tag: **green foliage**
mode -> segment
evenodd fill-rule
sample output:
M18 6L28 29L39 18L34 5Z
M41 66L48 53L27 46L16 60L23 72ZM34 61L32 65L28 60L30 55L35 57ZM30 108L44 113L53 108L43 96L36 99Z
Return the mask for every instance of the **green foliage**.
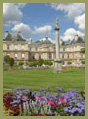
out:
M44 60L43 64L46 65L52 66L50 65L54 64L50 61L46 60Z
M38 62L37 64L37 61L31 61L30 63L29 61L29 66L33 67L31 66L37 66Z
M72 62L70 61L68 61L68 65L72 64Z
M44 64L45 65L51 66L53 63L52 62L47 60L40 59L37 61L33 61L29 62L29 66L33 67L31 66L38 66L36 65L41 66Z
M19 67L20 66L24 65L24 62L20 61L19 63Z
M83 61L81 61L82 64L86 64L85 63L84 59Z
M14 64L14 60L11 56L8 60L8 64L12 67Z
M28 61L27 63L26 61L26 65L29 65Z
M38 65L41 66L43 65L44 60L43 59L39 59L37 62Z
M80 54L81 53L83 53L84 55L85 51L85 48L81 48Z
M8 61L10 57L7 55L3 57L5 58L4 59L5 63L8 63Z

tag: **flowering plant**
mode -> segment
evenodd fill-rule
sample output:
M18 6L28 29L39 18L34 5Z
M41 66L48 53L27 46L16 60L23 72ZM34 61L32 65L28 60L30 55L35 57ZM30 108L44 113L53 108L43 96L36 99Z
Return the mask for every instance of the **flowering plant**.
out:
M19 116L84 116L85 114L85 98L83 96L79 96L78 92L75 88L75 90L70 90L69 92L65 92L63 88L59 87L56 87L57 91L57 93L51 91L49 86L48 85L46 89L40 89L40 91L38 92L36 92L30 89L26 89L23 85L23 88L18 88L12 89L12 92L9 92L3 95L3 102L5 106L5 107L7 110L9 109L13 111L8 115Z

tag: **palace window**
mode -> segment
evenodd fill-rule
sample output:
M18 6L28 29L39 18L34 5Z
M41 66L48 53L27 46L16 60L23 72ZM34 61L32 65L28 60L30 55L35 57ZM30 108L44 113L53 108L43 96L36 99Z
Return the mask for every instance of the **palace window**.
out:
M9 51L9 45L7 43L7 48Z
M17 54L15 54L15 59L17 59Z
M69 58L69 53L67 56L68 60Z
M22 49L24 49L24 45L22 45Z
M17 45L15 45L15 50L17 50Z
M65 51L65 48L63 48L63 51Z
M64 58L64 54L62 54L62 58Z
M39 59L41 59L41 55L39 55Z
M65 64L63 60L62 64L64 65Z
M33 58L34 61L35 57L34 54L32 58Z
M49 59L52 59L52 54L50 52L49 57Z
M24 59L24 54L22 54L22 59Z

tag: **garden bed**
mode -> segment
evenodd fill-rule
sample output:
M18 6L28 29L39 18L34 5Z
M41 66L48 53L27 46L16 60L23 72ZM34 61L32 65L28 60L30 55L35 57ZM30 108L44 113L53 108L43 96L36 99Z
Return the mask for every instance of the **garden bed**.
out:
M70 88L69 92L65 92L65 90L64 89L59 87L55 87L57 91L57 94L56 92L52 92L49 86L48 86L44 89L40 89L39 93L31 89L26 89L23 85L23 88L15 88L11 90L13 91L8 92L3 95L3 102L4 106L3 110L3 114L9 116L85 116L85 99L84 92L81 92L81 96L79 95L77 90L75 89L71 90Z

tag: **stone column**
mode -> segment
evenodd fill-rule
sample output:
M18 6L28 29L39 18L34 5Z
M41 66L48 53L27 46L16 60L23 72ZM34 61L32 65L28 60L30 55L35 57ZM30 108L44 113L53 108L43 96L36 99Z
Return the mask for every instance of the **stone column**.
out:
M60 52L59 39L59 30L58 19L56 19L56 23L55 34L55 40L56 44L55 42L56 46L56 59L60 59Z
M60 49L59 36L59 23L58 25L59 20L57 19L56 18L56 22L55 33L55 38L56 44L55 42L56 50L56 59L54 59L54 73L61 73L62 71L62 62L60 58Z

